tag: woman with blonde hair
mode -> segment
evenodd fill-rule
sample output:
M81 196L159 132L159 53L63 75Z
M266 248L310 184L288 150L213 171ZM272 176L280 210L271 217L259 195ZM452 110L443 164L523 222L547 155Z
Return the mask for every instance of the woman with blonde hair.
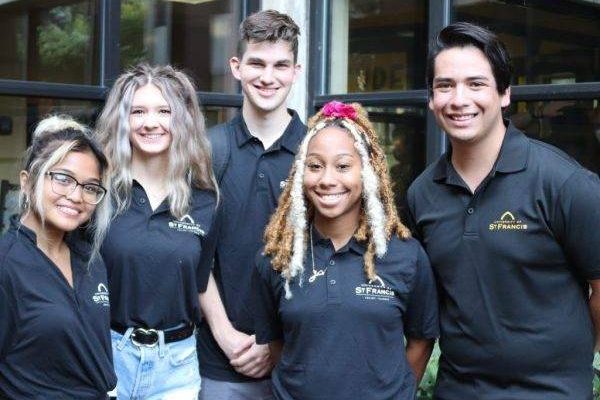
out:
M272 376L273 390L277 399L328 398L413 399L438 332L437 300L433 276L425 252L397 217L384 154L366 113L359 104L345 104L333 101L327 104L309 122L309 131L301 144L285 190L281 196L278 208L266 229L264 253L258 257L254 280L260 305L255 312L257 343L270 343L273 351L282 353Z
M200 321L198 293L205 289L215 247L217 188L211 167L210 150L205 134L204 119L199 107L194 86L187 75L169 66L152 66L141 64L120 76L111 90L97 125L97 134L106 151L111 167L113 201L116 213L102 248L102 254L106 262L111 293L111 326L115 368L118 378L118 398L159 398L196 399L200 385L194 330Z
M20 177L20 215L13 217L8 231L0 240L0 398L29 399L67 398L80 399L104 399L117 382L112 364L109 324L110 318L106 271L99 249L110 220L110 201L105 200L106 188L109 184L106 159L97 143L91 139L87 128L66 116L53 116L41 121L34 132L32 143L26 152Z

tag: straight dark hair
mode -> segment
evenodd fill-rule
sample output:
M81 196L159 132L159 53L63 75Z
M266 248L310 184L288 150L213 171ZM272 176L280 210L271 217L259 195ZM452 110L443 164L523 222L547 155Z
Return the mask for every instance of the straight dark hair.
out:
M427 63L427 85L430 97L432 96L436 57L443 51L451 48L473 46L482 51L490 64L494 78L496 82L497 90L500 95L504 95L510 84L512 73L512 66L510 56L505 46L494 33L483 27L467 22L456 22L442 29L433 40L430 46Z

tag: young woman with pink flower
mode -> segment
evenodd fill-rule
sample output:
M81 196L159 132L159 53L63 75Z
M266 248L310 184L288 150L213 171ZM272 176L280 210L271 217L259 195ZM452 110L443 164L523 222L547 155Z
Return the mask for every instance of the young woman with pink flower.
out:
M419 244L400 221L396 213L384 153L379 144L377 136L361 105L330 102L309 121L309 131L301 144L285 190L266 230L264 252L258 257L253 283L257 293L255 316L257 343L269 343L273 352L281 354L272 376L273 391L277 399L307 399L311 398L342 399L356 398L381 399L412 399L432 349L433 340L438 336L438 310L435 284L427 257Z

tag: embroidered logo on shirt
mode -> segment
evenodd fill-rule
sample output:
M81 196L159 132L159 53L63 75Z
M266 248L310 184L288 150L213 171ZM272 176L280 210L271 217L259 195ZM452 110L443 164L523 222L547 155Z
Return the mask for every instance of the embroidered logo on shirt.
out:
M516 218L510 211L506 211L501 215L499 219L489 224L489 230L492 231L520 230L528 230L528 225L521 220Z
M355 295L359 296L367 300L372 300L389 301L395 297L395 294L394 290L386 286L384 282L380 277L376 275L374 279L371 280L367 283L363 283L355 288Z
M185 232L194 234L198 236L205 236L205 232L198 223L197 225L194 220L190 216L186 214L178 221L170 221L168 224L169 228L174 229L180 232Z
M109 293L107 288L105 284L103 283L99 283L97 288L97 292L92 296L93 301L97 304L107 307L109 306Z

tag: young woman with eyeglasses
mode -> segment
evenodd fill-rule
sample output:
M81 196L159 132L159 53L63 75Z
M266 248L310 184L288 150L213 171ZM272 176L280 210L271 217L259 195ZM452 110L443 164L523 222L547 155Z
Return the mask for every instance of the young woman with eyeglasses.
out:
M215 248L217 188L211 166L210 151L194 87L187 75L169 66L139 65L119 77L111 91L97 125L97 132L111 163L112 193L116 213L101 251L107 265L111 295L111 325L118 398L156 398L197 399L200 383L194 331L200 322L199 293L206 286Z
M275 354L281 351L281 356L272 374L272 389L277 399L413 399L438 332L438 305L433 275L425 252L397 217L384 153L378 142L378 137L364 110L357 104L345 104L333 101L327 104L308 123L309 131L300 145L287 185L279 200L279 205L266 229L264 254L258 255L253 284L257 298L255 303L256 343L270 344Z
M98 251L110 219L110 203L104 199L108 185L107 161L99 146L89 135L88 129L68 117L53 116L41 121L33 135L33 142L25 154L23 168L20 174L20 215L12 217L10 229L0 240L0 398L47 399L51 398L106 399L108 391L116 386L116 377L113 371L109 327L110 319L106 269Z

